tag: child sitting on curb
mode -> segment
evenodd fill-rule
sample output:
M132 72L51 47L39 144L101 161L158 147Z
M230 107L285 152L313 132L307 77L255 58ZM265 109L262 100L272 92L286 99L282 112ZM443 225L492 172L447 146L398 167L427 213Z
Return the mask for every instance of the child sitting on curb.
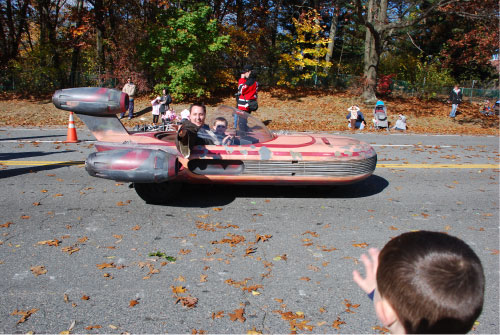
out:
M397 130L406 132L407 128L407 124L405 115L399 114L395 126L390 129L395 130Z
M380 252L373 248L369 250L369 257L362 254L361 259L365 267L366 277L362 278L358 271L353 271L353 279L368 295L373 301L376 314L380 321L393 333L403 334L408 333L467 333L481 313L483 305L485 280L481 262L472 249L462 240L444 233L423 231L405 233L389 241Z

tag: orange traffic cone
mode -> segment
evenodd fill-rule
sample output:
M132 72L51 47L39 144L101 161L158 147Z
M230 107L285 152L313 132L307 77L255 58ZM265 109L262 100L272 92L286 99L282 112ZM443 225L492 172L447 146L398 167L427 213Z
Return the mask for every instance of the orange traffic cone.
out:
M70 112L69 119L68 129L67 134L67 140L63 142L66 143L76 143L80 141L77 139L77 135L74 121L73 112Z

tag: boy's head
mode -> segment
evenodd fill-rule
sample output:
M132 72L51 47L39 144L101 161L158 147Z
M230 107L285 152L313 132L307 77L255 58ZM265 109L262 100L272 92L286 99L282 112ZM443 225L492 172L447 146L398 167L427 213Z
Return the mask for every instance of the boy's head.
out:
M226 119L223 117L218 117L214 120L213 125L213 130L214 132L219 134L223 134L226 132L228 123Z
M460 239L443 233L423 231L402 234L386 244L379 254L376 275L377 290L381 300L387 302L406 333L465 333L469 331L482 311L484 292L484 274L480 260L471 248ZM380 318L379 312L376 305L377 314Z

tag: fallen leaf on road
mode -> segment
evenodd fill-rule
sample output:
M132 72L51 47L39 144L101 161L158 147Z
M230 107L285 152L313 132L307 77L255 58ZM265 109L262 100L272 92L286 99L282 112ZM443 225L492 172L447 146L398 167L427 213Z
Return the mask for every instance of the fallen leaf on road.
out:
M260 241L264 242L268 240L268 239L272 237L272 235L262 235L256 234L256 243Z
M340 318L338 318L333 322L332 327L335 329L340 330L340 326L341 324L345 324L345 322L340 320Z
M37 244L41 245L58 246L59 246L60 242L59 240L55 239L54 240L50 240L42 241L37 242Z
M237 320L243 323L247 320L246 319L244 316L244 312L245 312L243 308L239 309L235 309L233 313L228 313L229 316L231 321L233 321L233 322Z
M258 284L256 285L255 285L247 287L243 287L241 288L244 292L245 291L249 292L256 291L261 288L263 288L263 285Z
M185 293L186 291L185 287L181 286L175 286L177 287L171 286L172 291L174 294Z
M361 305L359 304L351 304L349 300L348 299L344 299L344 302L343 302L346 307L346 310L344 311L351 313L356 313L350 309L353 308L357 308Z
M87 301L91 298L89 296L85 295L84 294L81 298L81 300L83 300Z
M91 325L84 328L87 330L99 329L103 327L100 325Z
M14 223L10 222L7 222L4 224L0 225L0 227L5 228L7 228Z
M103 264L98 264L96 265L98 269L111 268L115 268L115 267L114 263L101 263Z
M139 305L139 301L137 300L131 300L129 303L129 307L133 307L137 305L138 303Z
M248 255L256 252L257 248L248 247L245 252L245 255Z
M89 239L85 236L77 240L79 244L80 243L84 243Z
M302 234L303 235L309 234L314 237L319 237L319 235L315 232L309 231L307 231Z
M80 250L80 248L69 246L68 247L64 247L60 250L67 253L71 255L71 254Z
M37 266L31 267L31 270L34 275L38 277L39 275L43 275L43 274L47 273L47 271L43 265L39 266Z
M23 323L33 314L35 313L40 309L34 308L32 309L27 311L21 310L16 310L10 314L13 315L19 315L23 317L16 323L18 324Z
M137 231L141 229L142 228L138 225L136 225L136 226L132 228L132 230Z
M247 331L247 335L253 335L262 334L262 332L257 330L256 331L255 325L252 329Z
M212 313L212 319L215 320L213 319L223 318L224 316L224 311L220 311Z
M189 308L194 308L196 305L198 301L198 299L197 298L190 296L186 296L188 297L177 297L176 303L178 303L180 301L183 306Z
M377 326L373 326L375 327L372 327L372 329L377 330L381 333L384 334L386 334L390 332L390 330L384 327Z
M368 244L364 242L362 243L356 244L352 244L352 246L356 247L365 248L369 245Z

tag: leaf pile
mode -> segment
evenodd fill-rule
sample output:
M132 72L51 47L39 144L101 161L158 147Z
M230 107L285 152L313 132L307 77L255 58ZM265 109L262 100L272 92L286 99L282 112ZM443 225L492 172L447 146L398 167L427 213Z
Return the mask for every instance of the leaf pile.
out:
M376 132L371 127L371 123L373 106L363 104L358 96L345 92L337 92L324 90L273 88L259 92L259 109L252 114L267 124L271 130L306 131L347 131L346 115L348 107L355 103L359 105L367 123L367 127L362 132ZM391 125L395 125L399 112L407 117L409 133L465 134L472 135L498 135L499 118L495 116L484 116L479 111L481 102L471 102L467 100L459 106L457 117L453 119L448 117L451 107L446 101L445 97L440 100L425 100L414 97L405 98L397 97L383 98L388 110L388 118ZM21 127L39 127L68 126L68 113L55 108L50 100L42 101L27 100L5 95L0 102L0 126ZM131 128L137 125L151 122L149 97L139 97L135 103L135 112L139 116L131 120L122 120L127 128ZM221 104L234 106L234 96L227 96L212 100L217 102L212 105L208 104L209 113ZM177 112L189 106L190 101L179 104L174 104L173 107ZM75 120L76 129L86 127L77 116Z

